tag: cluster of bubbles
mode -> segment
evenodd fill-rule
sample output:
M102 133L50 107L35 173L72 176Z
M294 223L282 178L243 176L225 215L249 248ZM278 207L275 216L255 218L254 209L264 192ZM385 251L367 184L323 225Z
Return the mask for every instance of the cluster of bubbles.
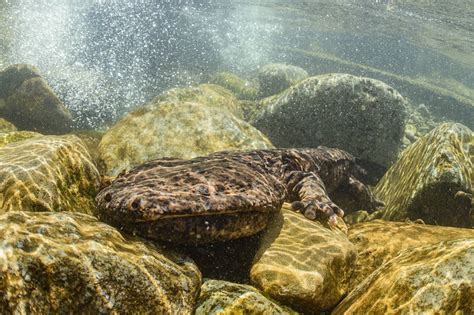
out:
M9 18L8 25L12 40L9 46L9 63L28 63L37 66L72 113L79 128L100 128L115 121L131 108L144 103L165 89L199 82L202 77L224 68L231 71L242 72L254 69L269 59L268 42L278 26L257 23L263 13L257 7L237 6L225 1L201 0L137 0L133 1L123 0L51 0L47 1L29 0L9 0L3 8Z

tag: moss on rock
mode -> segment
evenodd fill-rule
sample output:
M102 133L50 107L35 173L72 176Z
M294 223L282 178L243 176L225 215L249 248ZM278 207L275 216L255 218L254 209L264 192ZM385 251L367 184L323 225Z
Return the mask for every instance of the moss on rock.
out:
M257 75L259 84L259 97L265 97L277 94L305 79L308 77L308 73L303 69L299 67L291 65L275 63L266 65L260 68Z
M396 163L390 168L375 188L374 193L377 197L384 201L386 205L383 209L371 215L371 218L381 218L387 220L402 221L408 218L412 220L421 219L426 223L432 224L465 227L471 227L469 215L473 190L474 171L472 162L474 139L472 131L463 125L454 123L445 123L436 128L407 148Z
M122 171L155 158L170 157L185 159L207 155L213 152L225 150L243 150L273 148L271 142L262 134L249 124L236 117L227 110L190 102L163 102L144 107L130 113L110 129L103 137L99 145L100 156L106 167L107 174L113 176Z
M197 305L195 315L206 315L210 314L215 315L251 314L270 315L274 314L287 315L297 313L286 307L282 306L268 298L252 286L216 280L208 280L203 283Z
M229 90L233 92L238 99L243 100L255 100L258 95L258 88L257 84L241 78L234 74L227 72L220 72L215 74L210 78L209 82L211 83L220 85Z
M67 314L71 313L96 314L192 314L195 298L200 287L201 277L198 268L187 258L156 247L151 244L125 238L115 229L88 215L77 213L41 213L14 211L0 216L0 314L21 314L25 313L44 314Z
M433 245L443 241L454 240L459 239L474 238L474 230L470 229L454 228L402 222L394 222L378 220L356 224L350 227L348 236L350 241L357 247L358 257L354 272L351 278L351 290L364 281L372 272L404 251L428 245Z
M12 131L14 132L0 133L0 147L16 142L21 141L35 137L42 136L42 135L36 132L28 131Z
M474 284L473 280L474 270L474 238L442 241L432 245L411 248L403 252L383 265L369 276L342 301L332 313L336 315L343 314L399 314L412 313L416 314L429 313L470 314L474 308Z
M332 309L348 291L349 280L356 261L356 249L349 241L343 230L336 228L330 229L318 222L309 220L302 215L291 210L289 205L285 204L282 209L281 216L272 221L262 239L262 244L251 270L251 282L264 293L283 304L291 307L297 311L310 314ZM344 230L345 226L343 222L338 222Z
M185 88L176 88L165 91L154 99L151 103L158 103L163 101L176 103L177 104L184 102L193 102L204 106L227 110L237 117L239 118L243 118L243 112L237 99L233 93L220 85L214 84L202 84Z
M17 131L17 129L13 124L6 120L2 118L0 118L0 134L5 133Z
M261 104L264 108L252 123L268 137L278 147L315 147L322 145L344 149L360 159L379 166L386 167L396 160L400 148L405 126L405 111L406 101L397 91L380 81L368 78L354 76L347 74L329 74L309 78L279 94L262 100Z
M0 213L19 210L28 211L76 211L91 214L95 211L94 197L99 187L99 174L89 154L82 141L74 136L38 136L30 139L13 143L0 147Z

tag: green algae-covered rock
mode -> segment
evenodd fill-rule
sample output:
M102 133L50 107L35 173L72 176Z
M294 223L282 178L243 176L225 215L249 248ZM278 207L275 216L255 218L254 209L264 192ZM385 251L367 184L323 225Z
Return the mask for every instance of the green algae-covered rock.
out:
M0 314L7 314L158 314L191 314L197 292L200 286L200 273L196 266L187 258L160 249L150 244L124 238L118 231L93 217L85 214L65 212L61 213L42 213L13 211L0 216Z
M467 227L471 226L469 215L473 190L473 179L474 173L472 161L474 142L473 134L470 129L460 124L452 123L445 123L436 128L407 148L401 155L399 159L387 172L374 189L374 193L377 197L385 202L386 206L381 210L373 214L370 218L380 218L388 220L402 221L408 218L412 220L421 219L426 223L440 225Z
M259 314L263 315L282 314L298 314L287 307L281 306L266 297L252 286L216 280L208 280L203 283L198 300L195 315L223 315L246 314Z
M349 279L356 262L356 249L349 241L344 232L338 229L330 229L317 222L309 220L302 215L291 210L289 205L285 204L282 210L282 215L274 220L265 233L260 250L251 269L251 282L263 292L272 298L299 311L312 314L333 308L348 291Z
M225 150L246 150L272 148L272 145L268 139L251 125L236 117L227 110L190 102L163 102L138 109L128 114L104 135L99 145L99 152L107 170L107 174L113 176L124 170L156 158L171 157L185 159L207 155L213 152Z
M0 134L5 133L17 131L17 129L13 124L6 120L2 118L0 118Z
M474 238L445 241L435 244L412 248L401 253L375 271L350 293L337 307L331 314L418 314L471 314L474 309Z
M253 100L257 98L258 94L258 90L257 85L251 82L241 78L234 74L227 72L220 72L215 74L210 78L209 82L211 83L220 85L233 92L238 99L245 100Z
M328 74L309 78L295 85L278 95L261 100L265 108L252 123L268 137L276 147L315 147L322 145L344 149L360 159L385 167L389 165L397 158L399 149L404 131L406 102L400 94L392 88L380 81L368 78L354 76L347 74Z
M14 210L33 211L76 211L91 214L95 209L94 197L99 186L99 174L89 154L82 141L74 136L38 136L33 138L13 143L0 147L0 213Z
M195 86L183 88L176 88L165 91L154 99L151 103L159 103L165 101L179 104L185 102L191 102L218 109L223 109L228 111L238 118L243 118L243 113L238 100L233 93L220 85L212 84L201 84Z
M308 74L305 70L299 67L290 65L284 64L275 63L266 65L260 68L257 75L260 88L259 91L259 97L265 97L270 96L281 92L293 85L307 78Z
M399 254L403 251L427 245L435 244L442 241L471 238L474 238L474 229L468 229L436 226L401 222L394 222L379 220L370 221L354 225L349 228L349 240L356 246L358 254L357 264L351 279L351 289L358 285L374 271L385 263Z
M27 65L13 65L0 72L0 91L0 96L3 100L0 110L0 116L5 118L11 122L19 129L30 130L48 134L54 134L63 133L70 130L73 122L71 115L43 78L39 76L37 69Z
M11 132L5 133L0 133L0 147L4 146L8 144L28 139L35 137L41 136L41 134L36 132L28 131L15 131Z

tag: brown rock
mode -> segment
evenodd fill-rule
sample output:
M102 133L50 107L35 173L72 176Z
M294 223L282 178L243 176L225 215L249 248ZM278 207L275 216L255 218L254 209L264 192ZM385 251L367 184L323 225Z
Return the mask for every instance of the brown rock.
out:
M0 216L0 314L7 314L133 314L191 314L195 299L200 286L200 273L196 266L187 258L160 249L150 244L124 238L117 230L88 215L76 213L41 213L13 211Z
M336 315L341 314L422 314L426 313L435 314L441 313L452 314L471 314L474 309L474 238L438 242L437 244L411 248L401 253L375 271L351 292L337 307L332 313Z
M315 313L333 308L348 291L349 279L356 262L356 252L354 246L349 242L345 233L338 229L330 229L317 222L306 219L303 215L293 212L286 203L282 210L282 215L274 221L267 231L262 241L262 247L257 255L251 271L251 280L254 285L272 298L299 311L307 313Z
M361 223L351 226L349 230L349 240L357 247L358 257L356 267L352 277L350 285L351 289L358 285L374 271L385 263L398 255L403 251L421 247L423 246L436 244L443 241L470 238L474 238L474 230L470 229L454 228L411 223L391 222L379 220L369 222Z
M0 148L0 214L11 210L36 211L75 211L90 214L95 210L94 198L99 185L99 174L89 154L82 141L75 136L38 136L27 140L11 143Z

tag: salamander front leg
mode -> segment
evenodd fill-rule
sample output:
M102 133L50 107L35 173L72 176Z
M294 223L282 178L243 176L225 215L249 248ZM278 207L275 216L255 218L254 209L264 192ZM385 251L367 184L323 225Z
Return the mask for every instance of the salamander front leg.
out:
M337 216L343 217L344 211L333 202L331 200L328 196L324 184L318 175L312 172L293 172L290 176L288 182L288 188L290 199L292 201L292 210L299 211L304 214L306 218L313 220L320 219L328 221L330 225L335 225L337 221Z

